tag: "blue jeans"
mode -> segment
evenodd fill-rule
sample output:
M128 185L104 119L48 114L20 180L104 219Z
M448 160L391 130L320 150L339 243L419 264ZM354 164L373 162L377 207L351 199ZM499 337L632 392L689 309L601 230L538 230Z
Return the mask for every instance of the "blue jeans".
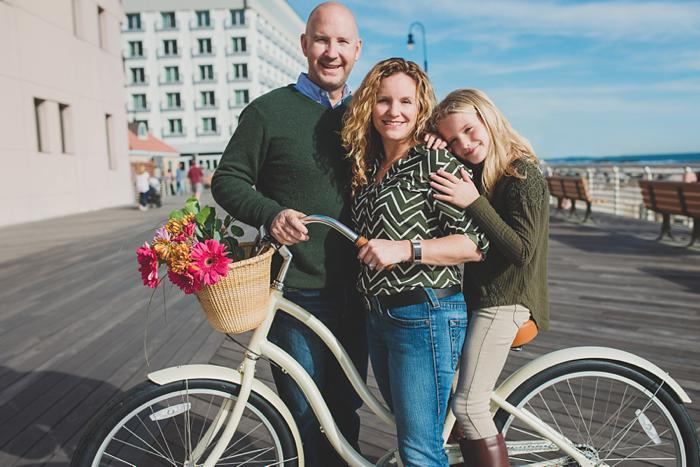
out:
M460 358L467 325L467 309L462 292L439 300L432 289L428 288L426 302L419 304L386 309L373 297L368 297L370 309L367 322L370 359L380 391L396 418L399 453L406 467L448 467L448 460L443 446L444 442L442 435L454 373Z
M362 405L362 399L357 395L329 350L316 334L286 313L278 312L273 323L268 339L292 355L310 375L319 389L345 438L359 451L358 443L360 420L357 411ZM327 326L338 339L348 353L362 378L366 380L368 362L364 304L352 285L345 288L333 288L317 290L305 289L285 289L284 297L303 307ZM306 466L315 467L346 466L320 430L320 425L305 397L292 378L273 366L272 372L279 395L288 407L297 423L305 449Z

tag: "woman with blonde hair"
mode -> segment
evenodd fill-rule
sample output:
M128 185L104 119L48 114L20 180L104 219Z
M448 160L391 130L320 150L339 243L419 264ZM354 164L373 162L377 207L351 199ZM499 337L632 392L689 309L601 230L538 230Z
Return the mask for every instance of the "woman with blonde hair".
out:
M458 384L452 406L463 434L460 446L467 466L500 467L509 465L505 442L491 418L489 409L490 395L506 360L511 343L519 327L532 317L540 329L547 329L549 324L547 292L547 254L549 198L546 182L538 167L538 160L529 142L516 132L503 115L483 92L472 89L462 89L450 93L435 109L433 120L434 126L451 151L473 171L473 179L463 168L459 177L444 170L431 176L436 199L452 204L473 218L491 242L491 250L484 262L465 264L463 290L470 312L468 332L463 348Z
M457 174L461 164L445 150L428 150L419 143L429 123L435 100L432 88L425 74L415 63L398 58L392 58L378 63L371 69L354 96L345 117L342 138L352 164L353 221L360 234L372 240L358 251L362 265L357 288L364 296L369 310L368 325L369 352L375 376L382 394L396 418L399 451L404 465L418 467L446 467L448 463L443 444L442 432L452 381L461 350L466 328L466 306L461 292L459 264L469 261L480 261L489 244L465 212L433 198L430 192L429 175L441 167L446 173Z

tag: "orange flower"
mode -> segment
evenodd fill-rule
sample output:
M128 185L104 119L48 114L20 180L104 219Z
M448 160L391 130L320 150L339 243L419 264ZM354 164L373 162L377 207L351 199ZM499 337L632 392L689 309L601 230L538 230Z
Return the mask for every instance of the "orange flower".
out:
M180 274L188 270L191 262L190 247L185 243L176 243L171 245L169 258L167 262L170 269L174 272Z

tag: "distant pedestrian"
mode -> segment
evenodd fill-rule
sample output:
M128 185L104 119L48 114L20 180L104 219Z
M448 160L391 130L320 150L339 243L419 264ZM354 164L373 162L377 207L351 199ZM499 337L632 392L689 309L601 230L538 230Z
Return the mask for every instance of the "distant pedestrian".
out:
M171 169L168 169L166 173L165 180L165 191L170 195L174 195L176 194L175 189L174 178L173 173Z
M137 170L136 183L136 188L139 195L139 199L138 208L142 211L146 211L148 208L148 194L150 187L149 181L150 175L143 165L140 165Z
M194 160L192 165L187 174L192 188L192 192L196 199L199 200L203 189L203 185L202 180L203 176L203 172L198 162Z
M175 174L176 190L176 195L180 195L184 194L184 182L186 174L184 162L180 162L177 169Z

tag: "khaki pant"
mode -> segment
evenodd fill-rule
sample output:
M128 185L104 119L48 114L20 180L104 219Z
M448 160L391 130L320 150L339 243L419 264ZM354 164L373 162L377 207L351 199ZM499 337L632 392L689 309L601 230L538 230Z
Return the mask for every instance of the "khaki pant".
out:
M503 368L512 342L518 330L530 317L529 309L517 304L479 309L472 311L462 352L458 384L452 404L452 409L467 439L481 439L497 435L498 431L491 417L490 410L490 395Z

